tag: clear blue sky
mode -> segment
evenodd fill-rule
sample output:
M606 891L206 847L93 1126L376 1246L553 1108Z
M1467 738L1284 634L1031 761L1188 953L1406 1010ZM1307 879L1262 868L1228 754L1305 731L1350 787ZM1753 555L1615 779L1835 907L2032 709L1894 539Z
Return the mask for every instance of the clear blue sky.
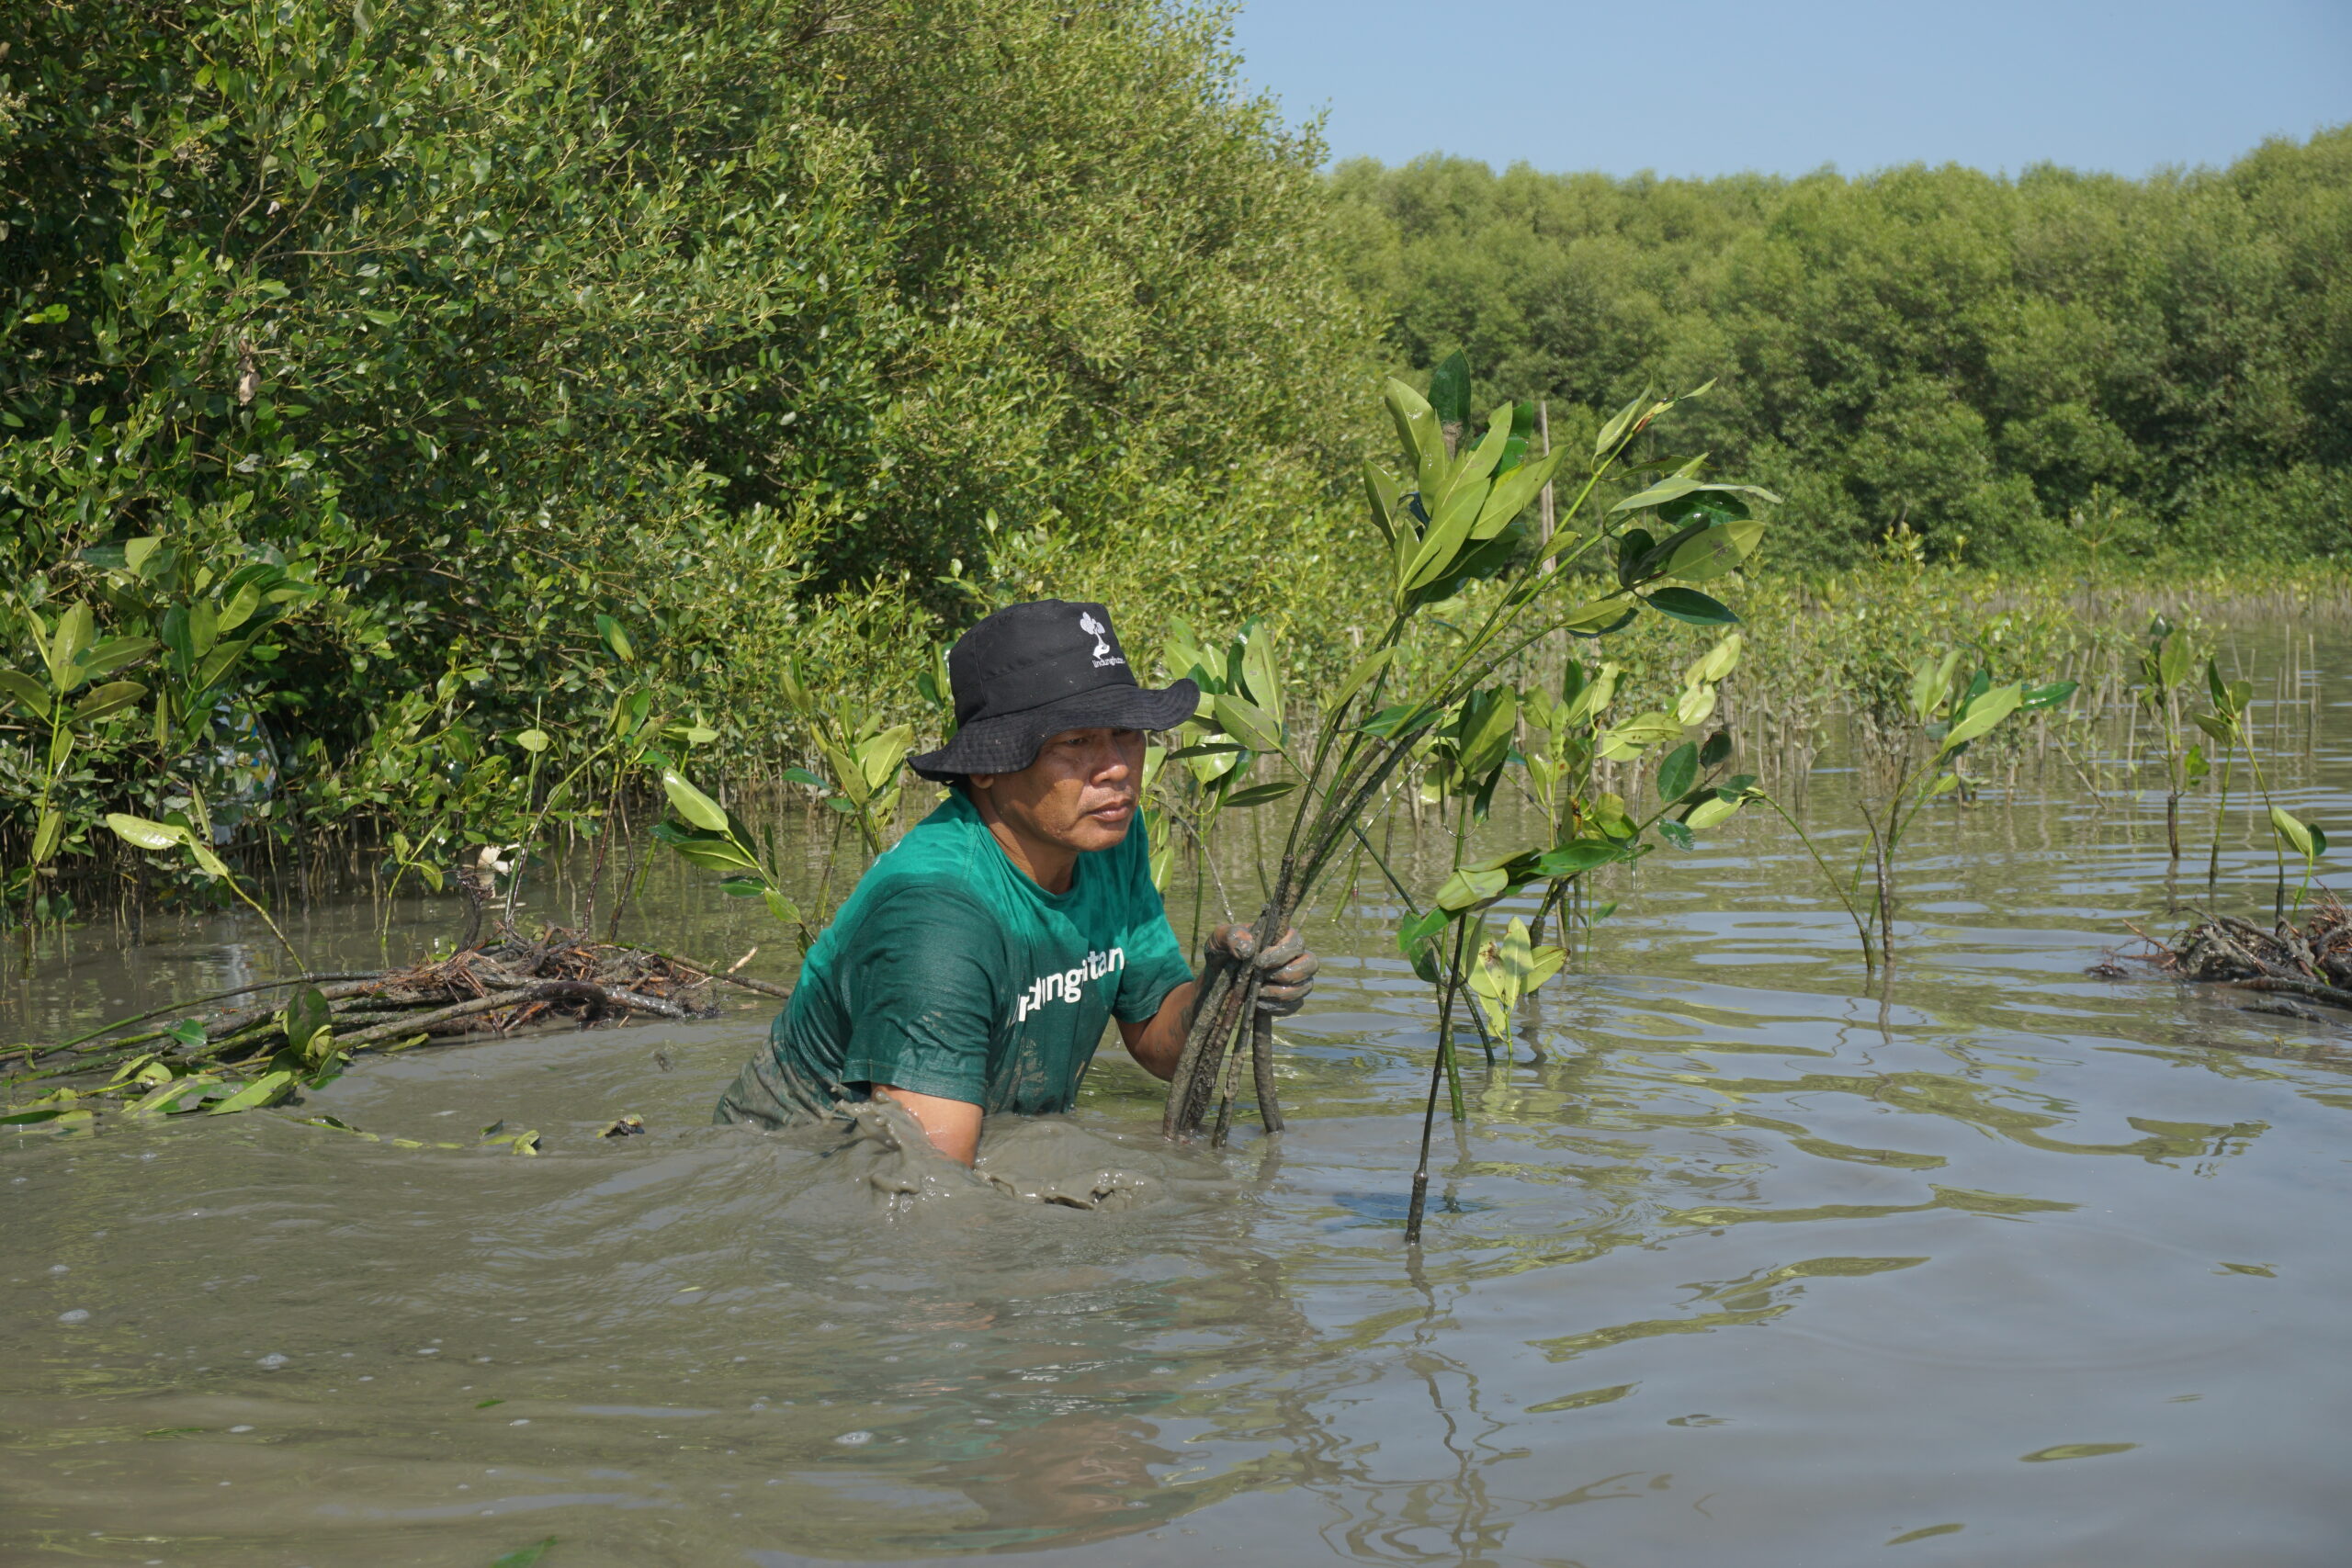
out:
M1543 169L1705 175L1746 170L1797 175L1829 164L1849 174L1917 161L2014 173L2038 161L2138 175L2163 165L2223 164L2273 133L2298 136L2352 119L2352 0L2137 0L2131 4L2073 0L1650 0L1645 4L1497 0L1472 6L1374 0L1244 0L1235 28L1248 82L1274 92L1295 122L1325 108L1333 156L1370 155L1392 164L1436 150L1504 165L1522 159Z

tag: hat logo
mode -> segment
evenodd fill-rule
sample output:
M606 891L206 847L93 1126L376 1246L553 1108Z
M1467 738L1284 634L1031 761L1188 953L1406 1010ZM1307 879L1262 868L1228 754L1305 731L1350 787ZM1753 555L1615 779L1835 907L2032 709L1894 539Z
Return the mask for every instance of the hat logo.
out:
M1094 666L1100 668L1125 663L1124 660L1113 654L1108 638L1109 628L1091 615L1091 612L1082 612L1079 623L1081 630L1096 639L1091 654Z

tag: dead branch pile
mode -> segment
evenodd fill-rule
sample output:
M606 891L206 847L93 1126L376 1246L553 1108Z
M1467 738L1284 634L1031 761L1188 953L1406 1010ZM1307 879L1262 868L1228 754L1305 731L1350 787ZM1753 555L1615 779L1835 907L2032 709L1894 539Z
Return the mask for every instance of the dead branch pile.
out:
M2156 965L2182 978L2246 990L2277 993L2352 1010L2352 914L2332 896L2322 895L2301 928L2283 919L2268 932L2245 920L2224 914L2199 921L2169 944L2159 944Z
M424 1043L564 1023L583 1027L645 1018L680 1019L716 1016L715 980L782 998L786 989L650 950L591 942L573 931L550 930L528 939L508 928L494 945L466 950L437 961L384 972L310 976L308 984L324 1004L336 1049L399 1050ZM300 980L246 987L150 1011L51 1047L28 1047L8 1066L7 1078L58 1077L104 1070L145 1055L177 1070L234 1071L267 1060L289 1043L289 1033L317 1027L286 999Z

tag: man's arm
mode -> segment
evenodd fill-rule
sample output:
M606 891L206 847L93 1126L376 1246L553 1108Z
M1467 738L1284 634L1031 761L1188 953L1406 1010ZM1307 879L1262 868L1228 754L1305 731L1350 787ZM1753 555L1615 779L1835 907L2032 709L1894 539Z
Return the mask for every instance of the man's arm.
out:
M1157 1013L1149 1020L1134 1022L1117 1021L1122 1038L1132 1056L1148 1071L1163 1081L1171 1079L1191 1027L1199 982L1192 979L1170 991Z
M876 1084L872 1092L878 1098L893 1100L908 1110L939 1152L968 1167L974 1163L983 1115L979 1105ZM1182 1034L1177 1036L1178 1050L1182 1047ZM1172 1072L1174 1058L1170 1056L1169 1072Z

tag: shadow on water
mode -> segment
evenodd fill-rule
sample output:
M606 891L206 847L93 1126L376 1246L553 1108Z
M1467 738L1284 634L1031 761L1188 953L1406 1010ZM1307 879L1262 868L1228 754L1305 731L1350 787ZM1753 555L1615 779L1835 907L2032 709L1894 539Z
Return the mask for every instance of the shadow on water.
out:
M2251 1014L2153 977L2086 977L2132 921L2166 926L2162 801L2095 756L2096 796L2058 766L1973 812L1939 816L1906 866L1899 970L1874 987L1799 852L1755 820L1644 866L1584 963L1526 1010L1512 1051L1468 1075L1471 1120L1442 1139L1428 1246L1408 1253L1398 1235L1434 1028L1373 887L1316 934L1329 958L1315 1006L1283 1028L1288 1135L1215 1152L1160 1144L1157 1085L1106 1055L1071 1116L992 1128L977 1176L908 1148L889 1123L795 1136L707 1126L711 1102L765 1031L766 1014L467 1045L369 1060L311 1100L379 1143L267 1113L0 1142L9 1247L1 1273L0 1561L298 1564L481 1563L552 1535L548 1566L916 1561L980 1551L1012 1562L1532 1564L1737 1561L2064 1564L2334 1563L2349 1524L2333 1457L2346 1394L2344 1028ZM92 934L14 985L7 1023L45 1033L153 995L221 986L271 961L232 920L158 921L141 948L115 953ZM2352 818L2352 704L2330 696L2283 785L2309 818ZM680 878L646 919L692 953L732 954L762 938L740 908ZM323 963L371 956L373 911L315 909L301 937ZM2233 807L2222 864L2240 908L2267 900L2268 850ZM1842 846L1841 775L1825 769L1811 794L1826 844ZM481 1127L538 1129L538 1158L481 1149ZM596 1137L623 1111L644 1117L645 1137Z

